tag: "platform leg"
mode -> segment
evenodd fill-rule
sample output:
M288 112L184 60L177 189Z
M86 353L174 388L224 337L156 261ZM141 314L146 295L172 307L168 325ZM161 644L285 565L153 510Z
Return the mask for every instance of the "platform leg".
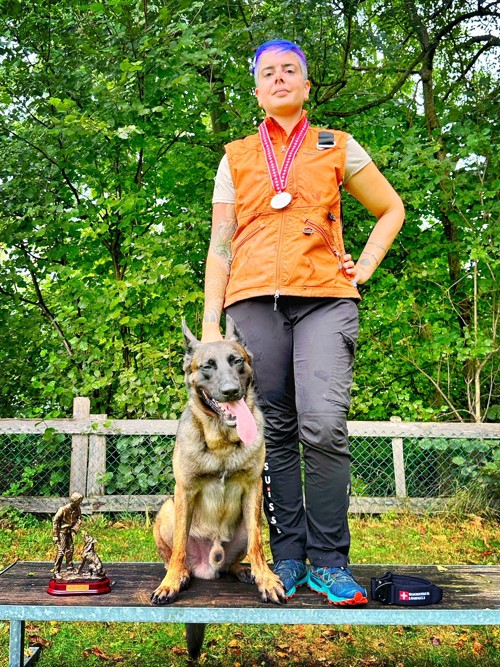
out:
M25 660L24 667L31 667L37 663L41 655L41 646L37 646L28 648L29 656Z
M9 667L29 667L35 664L39 659L41 652L41 646L30 647L28 650L28 655L25 659L25 651L24 647L25 635L25 621L16 621L12 620L10 623L10 650Z
M25 621L11 620L10 623L10 654L9 667L24 667L24 648L25 626Z

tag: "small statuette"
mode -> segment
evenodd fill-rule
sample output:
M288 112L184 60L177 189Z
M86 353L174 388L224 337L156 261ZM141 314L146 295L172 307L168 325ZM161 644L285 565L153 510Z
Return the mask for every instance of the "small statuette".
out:
M53 540L58 549L53 569L54 577L50 580L47 592L52 595L66 595L99 594L106 593L111 590L111 581L107 576L101 560L95 550L96 539L84 531L84 545L80 565L76 567L73 560L74 550L74 537L78 532L82 524L81 505L84 497L78 493L72 493L69 503L59 508L53 519ZM64 559L66 563L66 569L62 572L62 566Z
M276 194L271 200L271 204L272 208L277 209L282 209L286 207L290 203L292 199L292 195L287 192L283 191Z

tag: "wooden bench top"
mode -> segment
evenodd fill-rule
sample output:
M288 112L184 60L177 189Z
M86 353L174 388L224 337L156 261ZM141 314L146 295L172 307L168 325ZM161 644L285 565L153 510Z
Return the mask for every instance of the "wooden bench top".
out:
M260 603L256 586L244 585L228 575L216 581L192 580L188 589L182 593L172 606L154 606L148 599L165 574L162 563L105 563L107 573L113 583L111 592L101 595L86 595L62 597L51 596L46 591L51 575L52 562L17 562L0 573L0 620L65 621L96 621L285 624L432 625L477 625L500 624L500 566L472 565L423 566L379 565L351 565L357 580L369 590L371 577L379 577L389 570L394 573L423 577L442 587L444 591L442 602L437 605L411 608L385 605L371 601L365 606L357 608L331 606L321 597L304 586L284 605Z

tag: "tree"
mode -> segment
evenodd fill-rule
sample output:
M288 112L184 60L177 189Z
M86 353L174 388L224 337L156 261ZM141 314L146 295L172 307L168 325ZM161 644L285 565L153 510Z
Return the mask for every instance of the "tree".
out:
M317 0L222 3L118 0L69 2L0 2L3 24L0 59L0 141L4 158L0 167L0 185L4 205L0 222L0 308L5 317L0 327L6 342L0 352L8 377L0 393L0 409L5 416L65 412L75 394L91 395L93 410L117 416L176 416L182 403L180 320L185 315L195 327L201 311L204 256L208 242L212 180L225 142L254 131L260 119L247 66L256 46L267 38L286 37L299 42L308 56L313 90L309 112L314 123L350 131L368 150L406 201L407 223L389 256L363 290L362 319L352 417L379 419L398 413L405 418L484 419L498 408L498 233L495 185L496 80L491 62L499 43L493 30L499 2L396 0L390 4L375 0ZM345 196L345 229L348 248L358 254L374 221L351 199Z
M201 239L208 229L208 199L213 160L203 141L206 130L200 110L211 91L193 66L208 60L211 52L201 48L202 31L195 35L188 22L167 6L157 11L130 3L10 3L8 16L4 13L3 59L1 65L3 162L0 168L4 206L1 233L4 255L0 270L0 290L5 304L37 322L38 333L31 347L34 355L47 361L36 365L28 408L31 412L42 394L41 409L67 407L75 393L91 395L97 412L171 415L176 412L175 399L183 385L179 372L177 335L182 314L198 308ZM16 350L19 377L29 362L21 349Z

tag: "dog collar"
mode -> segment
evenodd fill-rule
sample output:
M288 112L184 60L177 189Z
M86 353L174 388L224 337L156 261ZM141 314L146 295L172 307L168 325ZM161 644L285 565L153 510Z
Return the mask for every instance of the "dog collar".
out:
M372 599L383 604L407 606L421 606L435 604L439 603L442 599L443 591L439 586L433 584L428 580L422 578L403 575L397 575L387 571L381 578L371 578L371 595Z

